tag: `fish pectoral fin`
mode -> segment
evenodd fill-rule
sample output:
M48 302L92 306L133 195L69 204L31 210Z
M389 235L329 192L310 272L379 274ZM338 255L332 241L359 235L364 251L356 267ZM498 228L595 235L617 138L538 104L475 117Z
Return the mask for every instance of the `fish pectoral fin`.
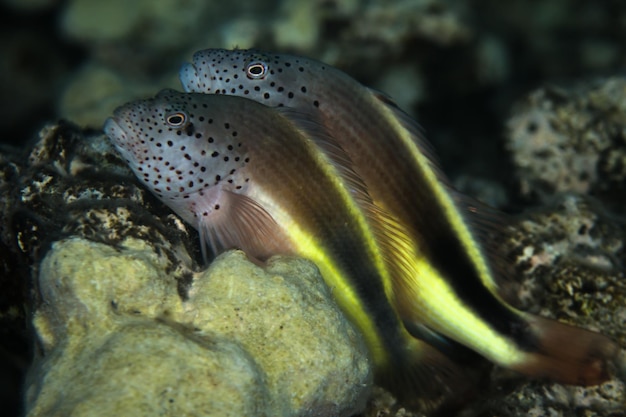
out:
M259 204L254 200L244 195L228 191L223 191L219 201L221 205L219 215L212 215L211 221L201 221L198 228L203 244L208 244L216 255L228 249L239 249L243 251L250 257L257 260L264 260L275 254L283 254L290 251L289 244L280 227L271 215Z
M458 363L431 345L419 339L412 338L407 347L407 357L408 363L397 364L379 376L380 384L395 393L403 406L409 407L430 415L453 415L478 396L482 386L488 384L489 373L492 367L489 363L476 355L472 356L473 362L466 361Z
M384 260L393 270L391 276L396 296L403 294L407 285L412 285L415 281L412 279L415 274L415 259L420 256L419 251L414 241L400 220L391 213L378 205L368 205L363 207L365 207L367 217L372 220L373 230L380 243Z

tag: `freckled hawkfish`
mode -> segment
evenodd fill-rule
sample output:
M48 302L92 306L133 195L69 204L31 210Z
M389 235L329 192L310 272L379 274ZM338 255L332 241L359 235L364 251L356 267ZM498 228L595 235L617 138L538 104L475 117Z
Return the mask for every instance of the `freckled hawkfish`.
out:
M104 130L136 175L156 196L199 231L201 238L217 253L230 248L242 249L251 257L262 261L273 254L296 254L315 262L340 305L365 338L380 382L400 392L412 393L416 385L420 387L421 397L415 405L425 410L433 410L451 401L451 395L474 389L465 385L472 379L443 353L408 332L401 321L394 303L389 271L376 238L362 211L370 199L361 181L351 170L351 161L316 122L299 113L285 109L278 111L245 98L199 94L185 94L165 89L154 98L130 103L118 108L105 124Z
M426 328L423 336L440 335L467 347L499 365L533 377L548 378L566 384L595 385L608 379L608 364L618 352L617 345L603 335L529 314L513 308L499 295L495 269L487 258L475 223L464 209L463 198L451 186L441 171L419 126L388 97L364 86L336 68L308 58L251 50L208 49L194 54L193 61L183 65L179 75L185 91L208 94L241 96L275 108L292 108L319 121L351 161L353 171L364 184L373 204L359 205L380 244L393 289L394 304L407 328Z

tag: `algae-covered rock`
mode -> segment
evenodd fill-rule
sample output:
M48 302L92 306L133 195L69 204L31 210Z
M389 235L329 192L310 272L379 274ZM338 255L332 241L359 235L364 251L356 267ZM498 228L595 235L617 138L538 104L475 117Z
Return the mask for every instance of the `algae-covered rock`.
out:
M577 88L565 89L551 87L543 88L531 93L524 101L518 105L508 123L508 144L520 183L522 194L541 197L545 202L556 192L572 192L607 196L611 200L623 201L626 181L626 78L614 77L582 85Z
M43 302L35 313L34 323L41 350L30 373L27 391L27 416L187 415L244 416L348 416L362 409L372 382L365 348L360 337L337 308L317 269L307 260L274 257L265 269L250 263L242 252L230 252L219 257L207 271L194 274L189 287L182 292L174 276L166 271L167 261L141 240L127 239L118 248L74 238L55 243L41 265L38 284Z
M626 260L626 248L624 244L626 229L622 220L606 211L600 202L588 197L567 193L557 198L551 204L518 216L507 229L501 247L511 261L513 276L502 285L516 287L517 304L524 310L563 322L603 333L616 341L623 348L612 370L612 379L600 385L587 387L565 385L547 382L522 380L499 396L494 395L483 415L487 417L547 416L564 417L587 416L621 417L626 410L626 335L626 284L623 265Z

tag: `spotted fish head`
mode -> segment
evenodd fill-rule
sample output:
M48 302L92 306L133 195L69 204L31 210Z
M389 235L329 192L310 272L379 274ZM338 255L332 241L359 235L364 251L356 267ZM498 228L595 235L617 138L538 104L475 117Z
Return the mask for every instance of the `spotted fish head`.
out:
M140 180L165 202L193 199L194 195L212 187L218 186L237 192L245 188L249 181L244 172L249 160L245 144L238 135L235 120L229 120L226 112L215 102L213 96L201 94L184 94L170 90L163 90L155 98L128 103L115 110L114 115L105 122L104 131Z
M254 49L246 50L207 49L195 53L191 63L184 63L179 73L179 77L185 91L209 94L235 95L245 97L272 107L284 106L297 108L318 107L325 101L316 91L326 91L317 87L331 71L338 73L341 72L315 60L286 54L265 53Z

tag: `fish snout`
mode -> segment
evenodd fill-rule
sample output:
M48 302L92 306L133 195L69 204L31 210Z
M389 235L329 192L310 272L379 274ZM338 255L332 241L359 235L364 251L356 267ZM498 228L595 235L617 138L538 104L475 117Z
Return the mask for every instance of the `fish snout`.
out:
M182 65L179 72L179 79L185 92L197 92L201 91L207 93L211 91L211 73L207 66L204 70L205 74L202 74L193 63L186 62Z
M103 126L103 131L111 141L116 142L125 136L125 132L117 121L112 117L108 117Z

